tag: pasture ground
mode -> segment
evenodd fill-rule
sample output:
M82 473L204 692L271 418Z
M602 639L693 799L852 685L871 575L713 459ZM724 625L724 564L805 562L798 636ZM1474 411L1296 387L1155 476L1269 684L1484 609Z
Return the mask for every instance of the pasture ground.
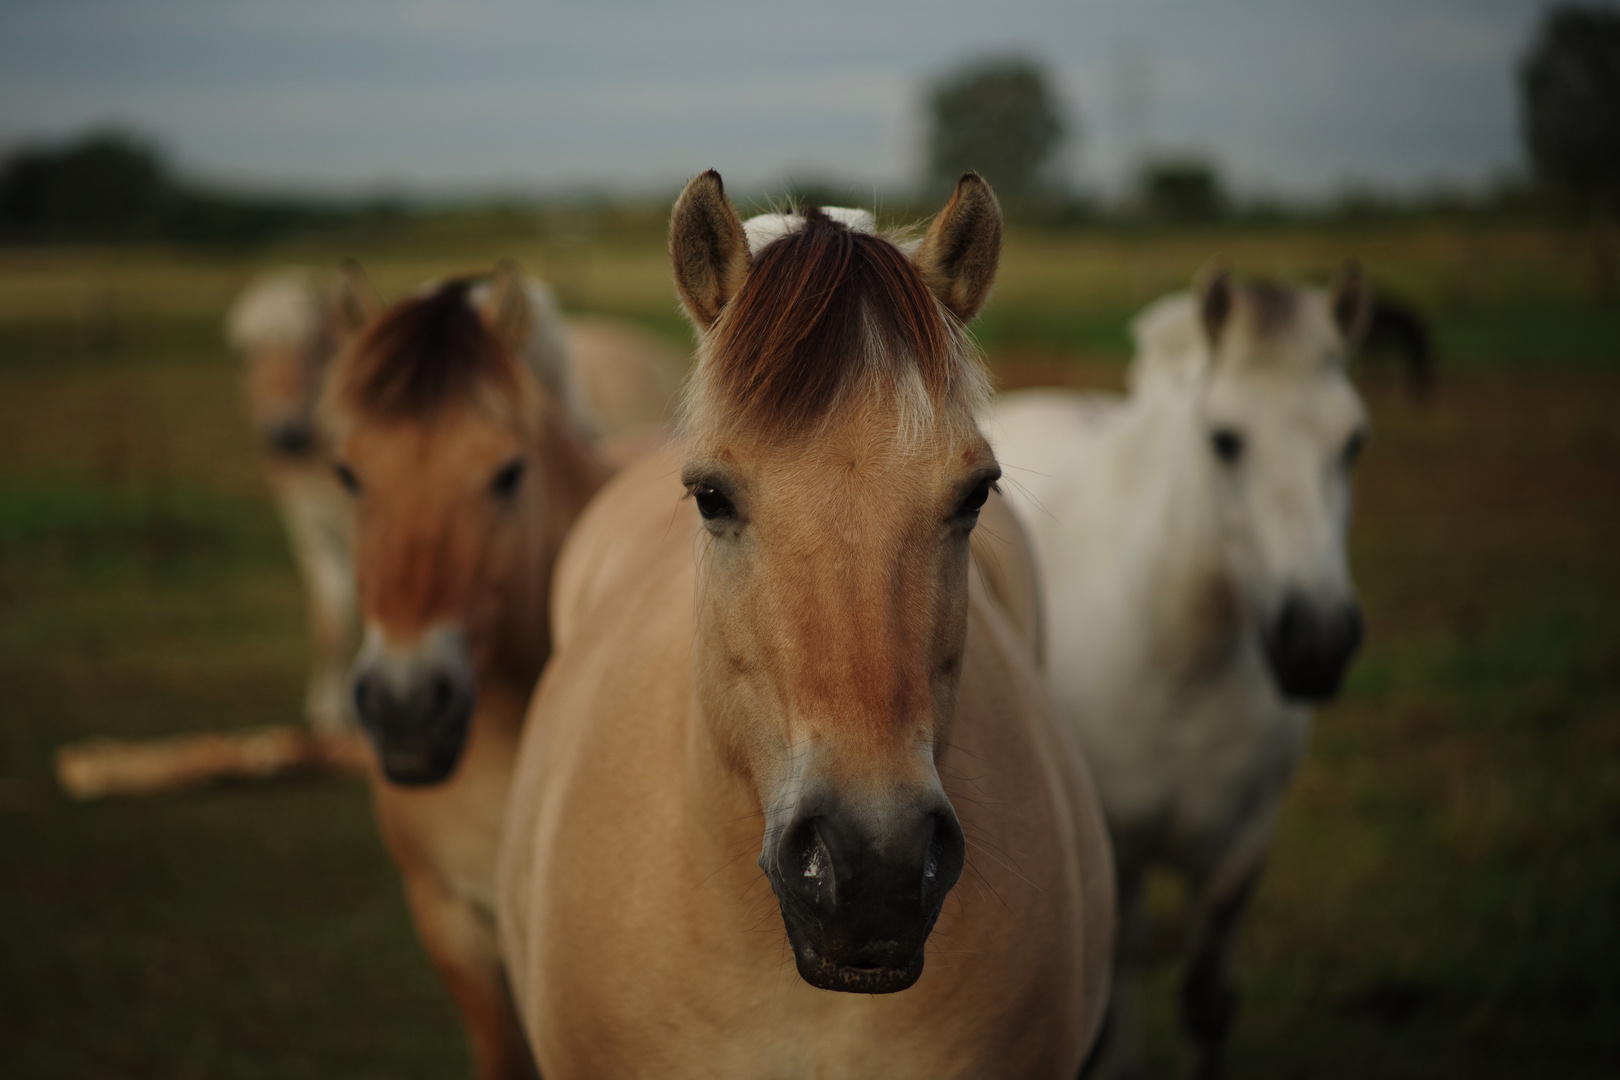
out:
M1238 966L1246 1002L1233 1048L1233 1075L1270 1077L1609 1076L1620 1057L1620 396L1620 313L1585 302L1581 240L1539 227L1432 225L1383 229L1011 237L1001 286L980 334L1003 381L1119 385L1127 315L1218 252L1249 272L1316 274L1354 253L1379 282L1433 312L1443 355L1440 395L1425 407L1407 401L1393 372L1370 364L1361 378L1376 425L1359 479L1352 554L1371 633L1343 700L1320 714L1314 745L1291 796ZM322 777L78 806L51 784L50 753L59 742L96 734L136 736L285 722L297 717L304 663L301 593L256 465L217 328L224 305L256 267L359 254L385 294L510 252L553 278L570 308L619 313L681 336L655 226L586 223L517 223L240 254L134 251L0 251L0 853L0 1073L13 1078L464 1076L465 1055L452 1011L415 943L361 783ZM1173 1072L1174 974L1166 969L1153 986L1154 1071ZM1177 898L1167 882L1154 894L1168 921Z

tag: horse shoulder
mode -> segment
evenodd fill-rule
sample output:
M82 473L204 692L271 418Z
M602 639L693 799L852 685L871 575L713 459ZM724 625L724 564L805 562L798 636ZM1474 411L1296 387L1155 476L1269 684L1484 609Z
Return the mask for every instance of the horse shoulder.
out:
M680 465L677 447L666 443L638 458L613 477L591 501L572 528L559 555L552 582L551 615L554 647L559 648L571 637L580 619L621 581L622 577L640 567L676 533L689 543L692 532L689 521L682 525L677 522L683 492L678 479Z
M568 320L573 378L594 420L599 434L605 439L619 439L666 426L672 421L687 366L687 356L662 340L624 321L578 317Z
M1100 1024L1106 1000L1114 926L1112 859L1103 814L1083 752L1050 703L1026 643L982 578L971 583L968 641L957 721L940 771L969 841L969 870L939 926L943 939L978 954L979 975L993 985L1002 962L1019 975L1006 981L1042 999L1025 1003L1029 1020L1059 1016L1082 1048ZM953 952L929 960L942 968L957 962Z
M634 888L636 874L659 875L658 862L674 856L643 823L667 821L673 790L657 781L683 743L681 716L690 703L691 525L674 519L681 490L668 464L650 459L628 469L600 492L561 556L554 595L565 611L556 649L531 702L516 766L499 862L498 911L503 953L530 1040L543 1052L576 1055L593 1052L569 1032L601 1030L606 1018L577 1015L584 1002L644 1015L657 1012L656 1004L602 996L605 988L635 970L630 928L659 924L657 919L626 910L651 896ZM588 961L572 952L580 937L608 946ZM568 1000L556 996L556 986L577 987ZM619 927L596 925L601 920L619 920Z

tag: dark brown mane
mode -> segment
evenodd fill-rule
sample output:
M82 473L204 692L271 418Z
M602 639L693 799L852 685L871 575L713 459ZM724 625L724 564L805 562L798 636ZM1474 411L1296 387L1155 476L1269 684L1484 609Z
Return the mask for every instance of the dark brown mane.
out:
M511 357L467 299L478 278L452 280L427 293L398 302L366 330L350 352L344 379L346 396L353 407L390 419L415 419L432 415L448 402L471 399L480 381L490 380L515 393L518 389Z
M849 229L816 209L809 209L804 228L775 240L754 256L745 284L724 310L708 360L712 389L722 395L732 417L778 428L794 428L825 415L846 385L877 363L891 366L891 375L914 363L930 396L940 401L952 385L959 346L957 335L910 259L888 240Z

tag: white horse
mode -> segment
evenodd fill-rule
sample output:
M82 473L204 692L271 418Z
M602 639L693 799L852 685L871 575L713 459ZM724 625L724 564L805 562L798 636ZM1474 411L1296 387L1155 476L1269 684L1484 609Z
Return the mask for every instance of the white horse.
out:
M1366 325L1370 300L1353 265L1330 291L1259 282L1235 287L1225 273L1209 274L1199 290L1163 298L1136 318L1132 392L1125 398L1036 389L1005 395L988 427L1016 510L1027 525L1045 569L1049 683L1084 744L1109 821L1118 863L1121 931L1111 1020L1092 1062L1093 1075L1119 1075L1140 1068L1135 1013L1143 933L1142 884L1149 866L1166 865L1187 879L1192 953L1182 998L1184 1024L1198 1047L1200 1076L1216 1076L1237 1004L1228 969L1238 921L1269 848L1279 802L1307 741L1310 702L1332 698L1361 637L1361 620L1344 554L1352 464L1365 437L1365 410L1345 374L1345 356Z
M359 269L351 263L336 272L294 267L263 275L248 286L232 305L227 317L227 340L241 360L244 397L279 510L306 588L313 652L305 704L306 718L314 730L330 735L353 728L348 699L348 666L355 648L357 625L349 541L352 511L331 470L313 415L331 360L379 308L376 297Z

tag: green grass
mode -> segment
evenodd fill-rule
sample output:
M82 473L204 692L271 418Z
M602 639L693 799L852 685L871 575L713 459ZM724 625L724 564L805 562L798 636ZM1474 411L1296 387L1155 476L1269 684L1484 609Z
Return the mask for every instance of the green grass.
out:
M1246 1002L1233 1045L1233 1074L1265 1077L1604 1076L1620 1058L1620 529L1620 320L1582 298L1578 244L1556 233L1413 233L1013 237L1001 289L978 333L1008 380L1117 381L1127 315L1161 289L1179 286L1217 246L1255 272L1322 272L1359 250L1374 275L1434 310L1443 363L1439 399L1414 407L1384 374L1364 377L1376 431L1359 478L1352 556L1371 631L1343 701L1319 714L1314 742L1288 803L1237 967ZM0 849L6 870L0 895L0 1075L23 1077L443 1077L467 1068L456 1018L413 938L394 872L376 838L363 784L325 777L79 806L60 797L50 779L50 754L60 742L95 734L142 736L293 721L299 709L305 658L301 593L239 414L233 369L217 343L219 312L255 265L336 258L312 246L237 257L165 252L0 253ZM560 247L527 235L515 253L554 278L572 308L617 312L685 341L654 234ZM359 251L387 294L434 273L489 264L498 245L445 238L437 248ZM1173 969L1155 975L1148 1019L1157 1076L1176 1068Z

